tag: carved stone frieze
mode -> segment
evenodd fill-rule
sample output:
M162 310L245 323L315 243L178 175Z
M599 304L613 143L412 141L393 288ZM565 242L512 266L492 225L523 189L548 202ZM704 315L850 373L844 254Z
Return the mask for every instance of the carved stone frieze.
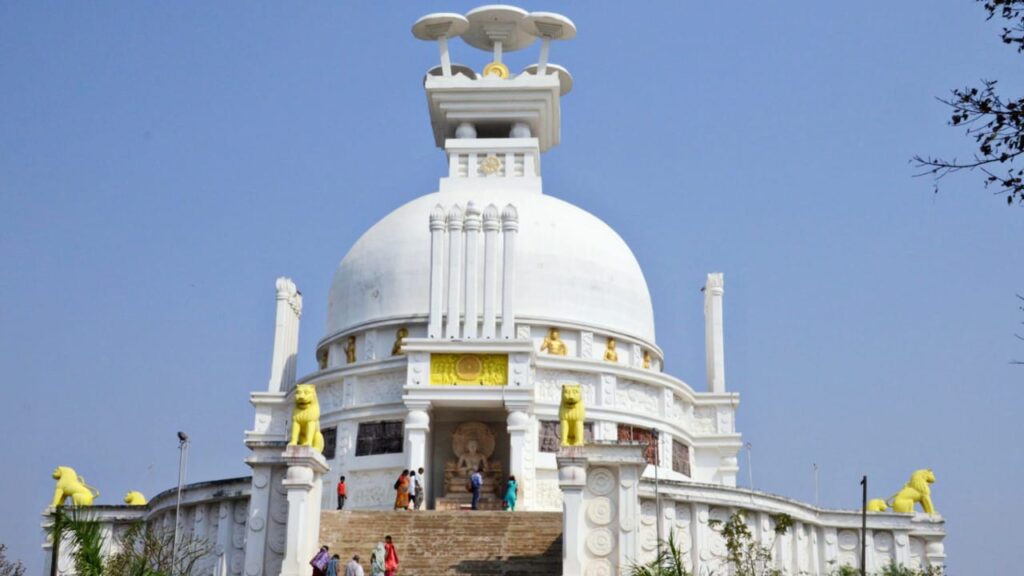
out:
M364 333L363 352L363 360L372 360L376 359L376 331L370 330Z
M559 404L561 399L561 388L563 384L579 383L583 391L585 404L593 405L595 392L596 375L578 372L541 370L536 373L536 397L538 402Z
M617 384L615 402L617 406L629 411L646 414L659 414L659 394L653 386L638 382L626 380L620 380Z
M397 371L384 373L359 376L355 391L354 405L360 406L396 403L401 401L404 378L404 373Z
M593 332L583 331L585 332L581 332L580 357L583 358L593 358L593 340L594 336Z
M721 434L733 433L733 415L730 409L721 408L717 412L717 432Z
M536 481L536 500L538 508L544 510L560 510L562 506L563 500L562 492L558 484L557 479L545 479Z
M716 412L714 407L698 406L694 408L693 426L694 432L701 434L712 434L716 432Z

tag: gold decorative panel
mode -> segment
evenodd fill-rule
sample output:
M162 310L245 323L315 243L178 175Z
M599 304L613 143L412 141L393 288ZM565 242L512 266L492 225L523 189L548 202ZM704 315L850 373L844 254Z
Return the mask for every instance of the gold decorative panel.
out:
M508 356L504 354L432 354L430 362L430 385L499 386L504 386L508 384Z

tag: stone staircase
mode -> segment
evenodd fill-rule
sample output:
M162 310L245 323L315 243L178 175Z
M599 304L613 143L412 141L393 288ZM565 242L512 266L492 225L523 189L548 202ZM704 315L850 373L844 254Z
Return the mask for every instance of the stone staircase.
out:
M323 511L321 515L320 540L330 547L331 554L339 554L344 564L357 552L368 576L370 554L385 535L392 535L400 561L399 576L434 576L457 575L490 576L548 576L561 574L562 552L562 514L557 512L451 511Z

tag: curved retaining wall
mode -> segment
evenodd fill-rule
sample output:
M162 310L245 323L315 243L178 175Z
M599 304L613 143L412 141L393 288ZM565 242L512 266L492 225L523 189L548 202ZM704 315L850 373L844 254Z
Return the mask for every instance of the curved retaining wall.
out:
M181 522L180 542L194 540L211 550L196 562L193 573L197 576L226 576L241 575L244 564L244 550L251 477L236 478L190 484L182 487ZM100 521L104 540L104 556L117 552L121 535L134 523L143 521L151 526L173 531L177 492L176 488L158 493L146 506L100 505L89 507L86 514ZM76 573L68 546L62 544L57 567L59 576L71 576ZM46 557L46 574L50 573L51 544L48 536L44 536ZM44 515L44 534L52 521L49 509Z

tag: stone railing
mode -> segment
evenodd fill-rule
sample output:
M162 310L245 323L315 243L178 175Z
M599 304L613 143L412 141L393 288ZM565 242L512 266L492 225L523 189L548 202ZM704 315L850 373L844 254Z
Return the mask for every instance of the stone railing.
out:
M251 478L242 477L187 485L182 488L181 514L179 540L183 542L192 542L210 551L196 561L193 573L199 576L211 576L216 573L220 576L241 575L244 564L244 550ZM98 520L103 538L103 553L105 557L117 552L125 531L133 524L142 521L155 528L173 533L177 500L177 488L158 493L146 506L98 505L82 509L85 518ZM62 576L71 576L76 573L70 550L66 542L60 546L56 572ZM47 559L46 574L50 573L51 544L47 531L52 522L52 509L43 514L44 544Z
M656 556L660 540L672 538L681 550L685 563L695 576L728 573L726 542L713 523L727 521L734 512L741 512L755 541L771 549L775 567L787 574L824 576L845 565L860 568L861 520L860 510L827 510L775 495L726 486L674 481L658 481L642 474L645 463L640 447L624 445L589 445L570 454L558 455L559 486L564 494L564 573L621 573L632 564L650 561ZM867 572L874 573L893 563L915 568L940 567L945 563L944 543L945 527L942 517L922 514L869 513L865 537ZM773 516L786 513L792 520L792 526L776 538Z

